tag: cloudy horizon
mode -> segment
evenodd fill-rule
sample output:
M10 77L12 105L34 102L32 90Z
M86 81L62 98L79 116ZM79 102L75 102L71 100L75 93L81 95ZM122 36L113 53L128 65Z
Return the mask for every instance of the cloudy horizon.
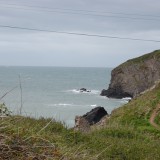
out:
M69 0L64 1L52 0L28 0L27 2L24 0L5 0L7 1L0 0L0 25L19 26L17 27L35 28L45 30L53 30L65 32L85 33L89 34L104 35L142 39L150 39L160 41L160 2L153 0L146 1L144 0L140 1L136 0L135 1L127 0L112 1L106 0L83 0L79 1ZM160 43L153 42L137 41L92 37L72 35L35 31L31 31L5 28L0 27L0 46L1 50L0 55L0 65L7 66L46 66L91 67L114 67L127 60L153 51L159 49ZM91 11L97 11L95 12L89 12Z

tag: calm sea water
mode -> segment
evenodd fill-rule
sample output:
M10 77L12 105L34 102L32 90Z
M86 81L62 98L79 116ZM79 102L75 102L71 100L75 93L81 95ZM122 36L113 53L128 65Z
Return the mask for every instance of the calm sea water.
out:
M8 91L17 86L13 91L5 96L1 101L5 103L11 111L15 114L19 112L21 104L19 81L19 74L21 79L23 94L22 96L23 100L23 115L35 117L37 118L42 116L45 117L55 118L56 120L63 121L66 125L70 127L74 125L74 119L76 115L82 115L90 110L96 106L103 106L107 111L109 113L116 108L127 102L124 100L109 99L99 95L101 90L108 87L110 80L111 69L107 68L76 68L54 67L0 67L0 96L2 96ZM84 87L91 91L91 93L81 93L76 90Z

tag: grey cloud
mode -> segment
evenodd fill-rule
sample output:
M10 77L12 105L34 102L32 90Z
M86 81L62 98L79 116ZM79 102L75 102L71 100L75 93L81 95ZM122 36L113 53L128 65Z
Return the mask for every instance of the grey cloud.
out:
M49 33L46 33L13 29L8 29L0 28L0 46L1 50L0 55L0 64L5 65L41 65L72 66L96 66L100 67L107 66L115 66L128 59L159 48L159 43L133 41L99 38L78 36ZM120 18L93 16L47 12L9 8L4 8L0 1L0 24L20 26L24 27L44 29L64 31L96 34L138 38L147 39L159 39L160 35L160 21L134 20ZM71 0L27 0L29 1L21 0L8 0L7 2L3 0L3 4L8 3L35 5L38 6L54 8L66 8L88 10L93 10L111 12L118 12L153 15L160 15L160 2L156 0L140 0L142 1L134 0L135 1L127 0L83 0L79 1ZM153 19L153 17L146 16L145 18ZM140 16L131 16L134 17L142 17ZM111 13L106 15L112 15Z

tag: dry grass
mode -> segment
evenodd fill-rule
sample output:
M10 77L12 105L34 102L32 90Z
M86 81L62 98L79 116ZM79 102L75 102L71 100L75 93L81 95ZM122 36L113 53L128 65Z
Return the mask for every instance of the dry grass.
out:
M159 160L160 158L160 132L149 123L149 121L151 114L156 107L159 102L160 104L160 86L159 86L153 90L148 92L127 104L113 111L112 115L107 124L105 128L94 129L94 131L86 134L84 133L76 132L72 129L67 129L63 124L56 122L52 119L46 119L42 118L38 119L34 119L29 117L15 116L4 117L0 119L0 156L2 160L125 160L123 159L130 160L137 160L141 159L150 160L150 159ZM159 119L159 115L156 120L157 122Z

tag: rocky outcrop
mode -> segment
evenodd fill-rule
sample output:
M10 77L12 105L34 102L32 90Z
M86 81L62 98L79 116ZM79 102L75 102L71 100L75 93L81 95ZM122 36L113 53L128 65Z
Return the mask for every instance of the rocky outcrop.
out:
M90 126L91 126L98 123L99 122L106 116L108 116L108 114L106 110L102 107L97 107L93 109L89 112L82 116L76 116L75 121L75 130L79 130L83 132L87 132L90 131Z
M80 91L81 91L84 92L82 91L86 92L88 90L85 88L81 88Z
M78 91L83 92L90 92L92 91L85 89L87 88L82 88Z
M102 90L101 95L113 98L135 97L139 95L141 93L155 85L155 82L159 80L160 78L160 50L158 50L151 53L143 55L143 56L129 60L112 70L111 77L111 81L108 89L106 90Z
M100 107L97 107L93 109L89 112L82 116L82 117L86 119L90 125L96 124L98 122L105 116L109 114L107 112L103 107L98 106Z

